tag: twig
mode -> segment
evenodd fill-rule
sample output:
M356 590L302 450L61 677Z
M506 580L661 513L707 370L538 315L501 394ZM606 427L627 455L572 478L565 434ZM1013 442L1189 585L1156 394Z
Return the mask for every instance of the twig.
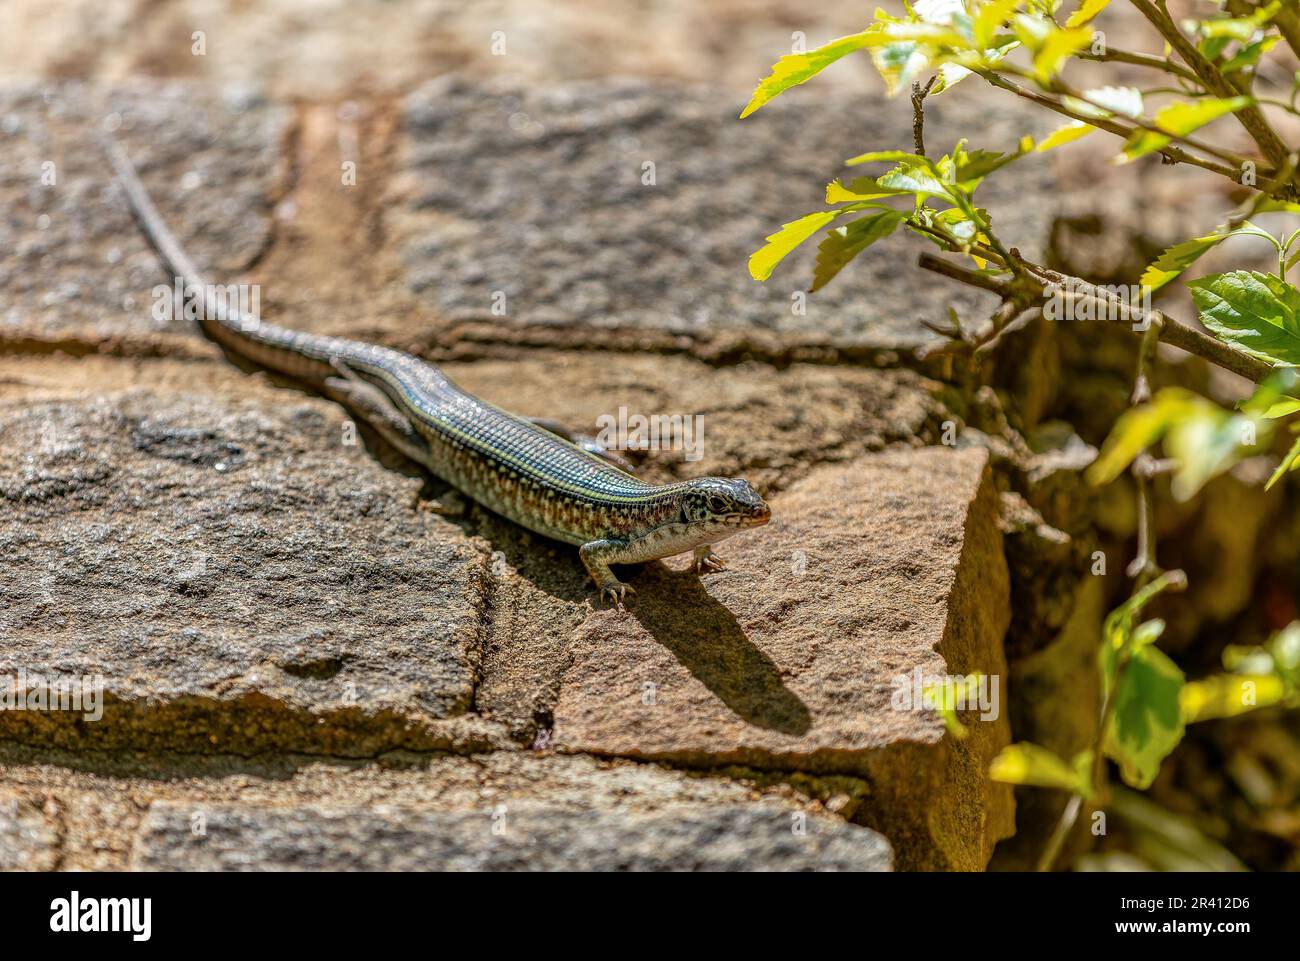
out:
M1127 140L1137 129L1149 129L1158 133L1158 128L1145 125L1128 125L1113 118L1086 116L1072 110L1058 99L1020 85L992 71L976 70L978 74L989 83L1071 119L1085 123ZM1248 159L1192 139L1174 137L1213 156L1229 159L1229 164L1203 158L1170 144L1157 151L1171 162L1183 162L1214 172L1238 183L1243 163Z
M915 151L917 155L925 157L924 136L924 111L923 102L939 76L936 72L923 87L918 81L912 84L911 102L913 110L913 132Z
M1120 62L1160 70L1198 84L1200 80L1193 72L1170 60L1145 54L1108 48L1105 53L1095 54L1085 51L1076 54L1076 58L1098 62Z
M920 255L918 263L922 268L948 277L966 285L977 287L1001 295L1008 295L1011 284L1007 280L974 271L927 252Z
M1266 362L1241 352L1188 325L1155 310L1148 311L1105 295L1082 279L1064 275L1023 259L1019 260L1029 277L1040 285L1045 295L1049 287L1059 288L1052 293L1074 301L1088 303L1095 317L1145 330L1149 326L1157 326L1159 340L1193 354L1256 383L1261 383L1276 371ZM926 252L919 257L918 266L962 283L1005 296L1010 295L1012 281L978 273Z
M1134 590L1140 589L1161 572L1155 558L1155 540L1154 521L1150 495L1151 464L1155 461L1145 449L1134 461L1130 470L1135 483L1138 512L1136 556L1126 570L1128 576L1135 579ZM1154 318L1143 334L1139 350L1134 385L1130 401L1134 408L1150 401L1152 394L1150 375L1160 331L1165 321L1161 317Z

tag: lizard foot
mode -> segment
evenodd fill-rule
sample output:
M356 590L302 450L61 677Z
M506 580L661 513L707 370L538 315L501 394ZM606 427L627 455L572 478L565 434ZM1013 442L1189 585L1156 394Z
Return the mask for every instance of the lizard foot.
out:
M722 571L726 569L726 563L719 555L713 552L712 548L706 545L695 549L695 567L697 575L702 575L706 573Z
M600 589L600 597L602 601L608 598L616 609L624 611L624 602L630 598L635 598L636 590L631 585L615 580L604 582Z
M468 503L462 494L453 489L449 489L437 498L422 501L417 493L417 509L448 517L462 517L468 512Z

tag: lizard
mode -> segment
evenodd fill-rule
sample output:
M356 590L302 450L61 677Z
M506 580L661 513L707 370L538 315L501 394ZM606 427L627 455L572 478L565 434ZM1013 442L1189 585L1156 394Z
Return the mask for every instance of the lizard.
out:
M360 416L391 446L487 509L538 534L574 546L602 601L607 599L619 610L636 591L614 575L610 565L636 564L693 551L695 572L700 575L726 567L712 546L725 538L768 523L772 512L762 497L744 479L714 476L653 485L624 469L626 462L549 421L532 421L508 412L457 387L438 367L397 349L340 337L319 335L266 322L216 297L157 209L122 146L110 140L103 144L136 222L166 269L188 289L204 292L199 324L209 339L246 361L306 384Z

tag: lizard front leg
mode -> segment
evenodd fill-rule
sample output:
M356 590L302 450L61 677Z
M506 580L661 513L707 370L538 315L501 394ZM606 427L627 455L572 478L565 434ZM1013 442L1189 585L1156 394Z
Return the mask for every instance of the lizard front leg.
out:
M608 595L614 606L621 610L627 595L635 596L636 592L632 586L618 580L610 569L610 564L628 562L628 541L614 539L604 539L584 543L579 549L579 555L598 590L601 601Z
M696 573L701 575L705 573L725 570L726 566L725 562L719 555L715 553L709 544L697 546L694 550L694 560Z

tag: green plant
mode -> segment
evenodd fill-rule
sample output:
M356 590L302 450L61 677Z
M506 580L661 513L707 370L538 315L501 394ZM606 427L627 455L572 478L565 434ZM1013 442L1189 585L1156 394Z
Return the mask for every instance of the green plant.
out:
M1039 866L1050 868L1085 802L1105 803L1109 757L1130 786L1146 788L1188 724L1268 704L1299 704L1300 622L1256 648L1229 648L1224 673L1190 683L1157 645L1164 622L1140 619L1144 608L1157 594L1186 587L1182 571L1163 571L1156 562L1150 493L1152 479L1167 472L1175 498L1186 500L1244 456L1266 450L1280 419L1300 433L1296 364L1300 366L1300 291L1285 278L1300 257L1300 229L1275 237L1253 221L1264 213L1300 214L1297 156L1268 119L1282 112L1299 116L1300 73L1285 72L1287 85L1263 81L1283 68L1273 50L1281 44L1300 57L1300 8L1294 0L1231 0L1196 19L1175 22L1163 0L1129 0L1165 48L1160 56L1112 48L1092 25L1111 0L1084 0L1061 21L1059 0L916 0L899 18L880 11L865 29L808 52L781 57L753 94L742 118L846 56L863 51L871 57L891 97L910 88L914 135L911 149L875 149L845 161L850 168L875 170L828 183L824 208L782 226L749 258L750 275L763 282L789 253L821 232L811 289L821 289L861 254L903 227L929 240L946 256L921 255L920 267L997 294L1001 302L987 322L972 330L950 311L951 327L932 326L971 358L1033 310L1055 320L1066 313L1124 324L1141 337L1130 409L1117 423L1088 475L1098 485L1130 472L1138 497L1138 549L1130 567L1134 592L1106 620L1097 658L1103 696L1093 745L1068 761L1035 744L1013 744L994 761L991 775L999 780L1066 790L1071 796ZM1249 197L1223 226L1166 250L1141 276L1141 297L1128 299L1023 258L995 229L993 216L976 198L982 184L1009 166L1099 133L1117 138L1116 162L1129 163L1157 154L1163 162L1191 164L1249 190ZM1003 151L976 149L963 139L939 157L926 152L923 103L971 77L1064 117L1066 122L1040 141L1027 136ZM1242 269L1206 276L1187 284L1206 332L1150 308L1150 299L1217 245L1239 236L1266 237L1278 254L1275 274ZM1186 390L1149 388L1157 341L1173 344L1256 383L1258 389L1233 412ZM1119 63L1157 78L1152 86L1075 87L1065 78L1072 61ZM1236 120L1254 146L1250 154L1237 153L1204 136L1202 127ZM1269 487L1300 464L1299 438L1269 480Z

